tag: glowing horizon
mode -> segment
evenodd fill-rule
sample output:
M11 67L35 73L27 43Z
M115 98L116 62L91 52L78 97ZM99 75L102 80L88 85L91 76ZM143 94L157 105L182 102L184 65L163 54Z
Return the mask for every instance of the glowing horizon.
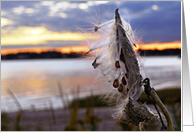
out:
M141 44L137 44L137 48L135 49L140 50L138 49L143 50L158 50L162 51L160 50L171 49L181 49L181 42L179 41L175 41L171 42L166 42L162 43L158 42L159 43L153 43Z
M39 54L43 52L53 51L54 50L50 47L33 47L29 48L17 48L5 49L1 49L1 55L15 54L22 53L27 53L25 52L30 53L35 53Z
M46 47L37 47L25 48L21 48L5 49L1 49L1 55L13 54L22 53L37 53L39 54L43 52L47 52L52 51L59 52L63 54L76 53L85 53L89 50L87 46L83 46L83 45L81 46L74 46L60 47L56 48ZM157 50L174 49L181 49L181 42L179 41L175 41L173 42L157 43L138 44L137 43L137 48L135 48L136 52L138 50Z

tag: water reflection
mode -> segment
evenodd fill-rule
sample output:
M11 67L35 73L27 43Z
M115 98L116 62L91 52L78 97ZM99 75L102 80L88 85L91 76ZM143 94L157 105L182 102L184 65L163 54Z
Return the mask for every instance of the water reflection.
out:
M69 59L65 60L38 60L10 61L3 61L1 64L1 109L7 111L17 110L17 106L14 104L14 100L7 91L8 87L12 91L17 98L21 105L23 109L30 109L35 107L39 109L47 107L49 101L52 101L55 108L59 108L63 106L60 97L60 92L58 84L59 81L64 94L64 98L71 100L73 97L73 92L79 87L80 92L80 96L87 96L91 94L91 93L96 94L103 93L107 87L103 83L103 79L101 78L96 80L98 72L91 66L93 60L87 59ZM181 61L177 58L173 57L169 58L167 57L151 58L147 57L149 58L144 59L144 76L151 78L151 84L157 89L161 88L180 87L181 85Z

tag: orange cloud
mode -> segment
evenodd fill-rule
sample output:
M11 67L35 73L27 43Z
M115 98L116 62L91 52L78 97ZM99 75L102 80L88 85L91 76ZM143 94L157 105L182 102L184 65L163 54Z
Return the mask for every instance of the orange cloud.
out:
M9 33L4 29L2 30L1 41L1 45L18 45L35 44L44 44L48 42L46 41L80 41L88 39L93 39L98 38L91 35L93 34L87 33L69 32L61 32L63 33L48 31L46 28L42 27L20 27L15 30L14 30Z
M89 50L87 46L70 46L68 47L56 48L56 50L54 51L61 52L62 54L66 54L65 53L67 54L72 53L78 53L82 52L85 53L89 51L87 50Z

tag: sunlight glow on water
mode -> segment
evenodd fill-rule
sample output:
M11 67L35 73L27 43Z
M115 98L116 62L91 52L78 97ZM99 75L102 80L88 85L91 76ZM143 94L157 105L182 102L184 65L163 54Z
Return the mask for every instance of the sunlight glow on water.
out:
M104 93L104 86L101 79L95 80L97 76L97 70L94 70L91 64L92 64L93 60L91 59L56 59L54 60L25 60L3 61L1 63L1 110L12 111L17 110L17 106L16 106L12 97L8 94L7 89L8 88L12 91L17 98L20 103L23 109L31 109L31 107L35 107L38 109L42 109L47 107L49 102L52 101L55 108L62 108L62 104L59 94L58 82L60 80L64 95L64 98L71 100L73 99L73 94L79 86L80 94L82 97L91 95L91 90L95 94ZM155 89L175 87L181 87L181 59L177 57L147 57L141 58L141 62L143 65L144 77L149 77L151 80L151 84Z

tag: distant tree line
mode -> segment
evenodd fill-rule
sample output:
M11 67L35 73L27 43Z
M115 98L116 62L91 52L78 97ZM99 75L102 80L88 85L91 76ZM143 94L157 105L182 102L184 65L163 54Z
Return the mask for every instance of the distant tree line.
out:
M1 60L8 60L23 59L50 59L65 58L75 58L82 57L83 55L83 53L77 53L63 54L59 52L53 51L49 52L43 52L39 54L37 53L27 53L29 52L23 53L13 54L1 55Z
M39 54L37 53L27 53L29 52L23 53L13 54L1 55L1 60L9 60L26 59L48 59L65 58L74 58L87 57L83 55L85 54L83 53L77 53L63 54L60 52L53 51L49 52L43 52ZM165 50L161 50L163 51L155 50L139 50L138 53L142 56L168 56L172 55L173 56L177 56L181 57L181 50L179 49L169 49Z
M163 51L157 50L138 50L138 53L142 56L172 56L170 55L174 56L178 56L181 57L181 49L167 49L165 50L161 50Z

